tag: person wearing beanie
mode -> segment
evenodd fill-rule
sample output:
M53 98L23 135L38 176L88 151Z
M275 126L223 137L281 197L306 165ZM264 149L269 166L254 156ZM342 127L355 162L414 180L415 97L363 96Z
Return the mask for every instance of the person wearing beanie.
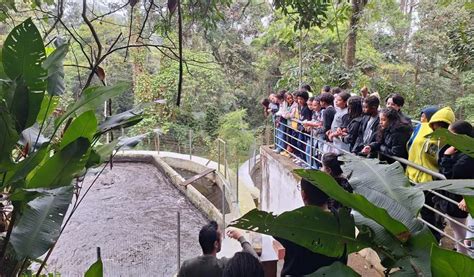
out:
M418 138L419 141L423 140L424 142L424 136L432 132L433 131L429 126L429 122L433 114L437 112L440 109L436 106L427 106L421 110L420 117L420 121L421 123L416 126L409 141L408 142L408 149L410 149L412 144L413 143L415 138L418 136L418 132L421 130L422 131L422 135Z
M409 150L409 160L431 170L438 172L439 170L439 160L443 157L442 148L447 144L441 139L426 138L431 132L437 129L442 128L448 129L451 124L455 121L455 116L453 110L449 107L445 107L435 112L429 119L427 129L418 131L418 134ZM432 181L433 177L430 175L408 166L406 172L407 175L411 182L418 183L422 183ZM420 213L423 219L442 230L443 223L438 221L433 211L423 207ZM437 201L430 192L425 192L425 203L430 206L433 207ZM433 229L431 230L438 241L441 237L439 233ZM426 120L428 119L430 111L425 113Z

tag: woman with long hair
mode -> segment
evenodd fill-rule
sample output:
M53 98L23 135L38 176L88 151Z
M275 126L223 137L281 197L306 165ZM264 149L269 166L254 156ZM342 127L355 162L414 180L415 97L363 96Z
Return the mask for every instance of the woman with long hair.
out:
M343 118L342 127L336 131L337 132L333 135L339 137L344 145L345 150L351 151L356 141L359 134L359 131L363 117L362 106L362 97L358 96L353 96L348 99L347 103L348 107L348 112Z
M393 164L394 160L385 155L387 155L404 158L408 158L408 154L406 146L411 134L411 127L402 120L398 111L392 108L385 108L380 111L379 116L380 122L379 129L376 141L364 147L361 153L367 155L378 152L379 160L386 161Z

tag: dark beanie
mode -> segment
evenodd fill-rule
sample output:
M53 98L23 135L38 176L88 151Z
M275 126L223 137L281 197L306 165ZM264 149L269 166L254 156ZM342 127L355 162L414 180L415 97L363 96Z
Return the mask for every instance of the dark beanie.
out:
M439 110L439 107L437 106L428 106L424 108L423 108L421 112L422 115L424 113L428 121L430 121L431 117Z

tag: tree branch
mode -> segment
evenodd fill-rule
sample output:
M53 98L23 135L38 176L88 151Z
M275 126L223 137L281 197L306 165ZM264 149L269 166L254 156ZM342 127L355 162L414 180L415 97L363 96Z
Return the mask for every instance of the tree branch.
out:
M145 18L143 22L139 32L137 38L136 42L138 42L141 37L142 39L142 34L144 30L145 26L149 16L150 11L154 4L154 0L150 0L150 4L148 8L147 10L146 8L146 13Z
M58 0L58 5L57 3L58 9L57 17L55 20L53 24L45 33L43 37L43 40L45 40L48 36L56 27L60 19L62 18L63 14L63 8L64 8L63 4L63 0Z

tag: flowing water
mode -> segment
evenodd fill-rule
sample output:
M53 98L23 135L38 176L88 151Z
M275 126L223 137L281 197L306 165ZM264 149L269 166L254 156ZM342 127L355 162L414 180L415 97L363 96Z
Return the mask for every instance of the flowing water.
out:
M63 276L82 276L87 269L96 259L96 247L100 247L104 266L104 276L173 276L177 270L177 210L181 215L181 261L199 255L201 251L198 241L198 233L201 227L208 221L171 183L164 175L153 166L142 163L116 163L112 170L106 169L92 188L66 228L57 245L49 261L48 272L58 271ZM90 174L85 178L84 187L88 186L96 175Z

